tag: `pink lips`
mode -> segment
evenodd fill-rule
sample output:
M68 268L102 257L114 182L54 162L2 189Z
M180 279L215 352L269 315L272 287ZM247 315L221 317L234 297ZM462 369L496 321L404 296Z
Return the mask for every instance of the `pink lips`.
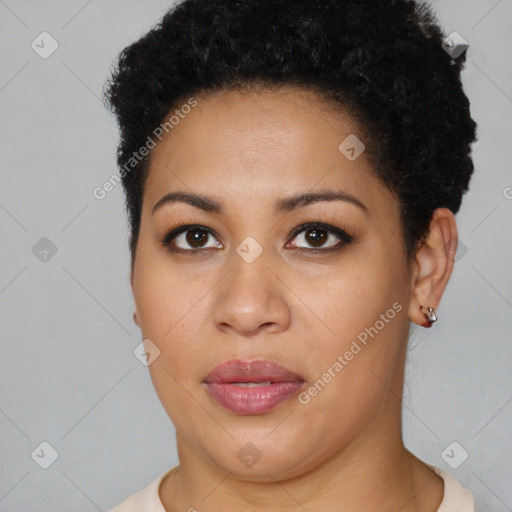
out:
M216 367L204 380L213 398L225 408L237 414L246 415L253 415L262 414L269 411L281 403L295 395L304 386L304 379L284 367L267 360L230 360Z

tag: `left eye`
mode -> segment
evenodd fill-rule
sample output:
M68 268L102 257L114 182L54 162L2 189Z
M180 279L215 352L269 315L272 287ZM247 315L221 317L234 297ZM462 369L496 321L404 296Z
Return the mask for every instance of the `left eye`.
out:
M333 226L315 223L308 223L296 228L293 233L294 237L293 239L308 244L314 248L310 249L306 245L305 249L311 250L313 253L317 249L324 251L336 249L343 245L350 243L352 240L352 236L340 229ZM335 241L329 245L325 245L327 241ZM297 247L297 242L293 242L293 247ZM338 243L336 243L336 239L338 239Z

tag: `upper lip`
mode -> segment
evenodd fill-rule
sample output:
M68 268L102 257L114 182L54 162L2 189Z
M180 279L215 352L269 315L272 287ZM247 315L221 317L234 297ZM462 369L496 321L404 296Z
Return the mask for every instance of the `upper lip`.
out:
M304 382L304 379L299 375L283 366L268 360L249 360L233 359L225 362L217 366L210 372L205 380L206 383L228 383L263 382L267 381L274 382Z

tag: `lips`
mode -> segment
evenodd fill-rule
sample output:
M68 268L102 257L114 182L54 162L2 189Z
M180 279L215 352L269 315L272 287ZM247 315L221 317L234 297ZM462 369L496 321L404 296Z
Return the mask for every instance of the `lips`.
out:
M304 379L299 375L276 363L266 360L230 360L216 367L204 381L212 397L225 408L237 414L244 415L254 415L268 412L298 393L305 383Z

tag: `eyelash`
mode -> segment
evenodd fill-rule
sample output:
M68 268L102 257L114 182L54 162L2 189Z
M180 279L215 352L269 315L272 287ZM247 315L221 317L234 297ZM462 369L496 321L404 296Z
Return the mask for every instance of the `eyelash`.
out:
M293 229L289 239L293 240L296 236L302 232L312 228L319 228L325 231L329 234L333 234L339 238L340 242L325 249L320 248L314 249L315 248L294 247L293 249L301 251L305 251L311 254L326 253L341 250L342 247L349 244L353 241L354 236L339 228L322 222L305 222ZM195 249L184 249L173 247L170 243L179 235L186 232L196 230L205 232L214 237L218 238L215 232L211 229L205 226L198 224L184 224L177 222L177 226L169 229L163 238L159 240L160 244L165 247L170 251L180 253L200 253L211 250L211 248Z

